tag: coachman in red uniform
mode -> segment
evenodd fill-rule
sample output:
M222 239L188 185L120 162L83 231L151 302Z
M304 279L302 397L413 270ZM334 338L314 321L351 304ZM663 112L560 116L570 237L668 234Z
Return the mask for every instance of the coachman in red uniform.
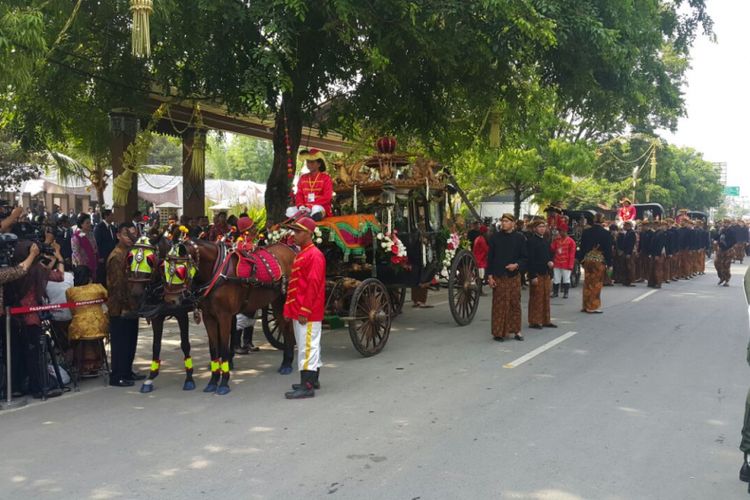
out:
M306 160L306 165L309 172L299 177L295 199L295 206L287 208L286 216L291 218L300 210L306 210L314 220L320 220L326 216L332 216L331 204L333 196L333 184L330 176L325 172L326 168L325 158L322 152L316 149L312 149L299 152L299 158Z
M283 312L285 318L292 321L298 350L298 365L302 383L292 385L293 391L285 393L286 399L297 399L313 397L315 388L319 388L320 350L320 340L325 304L325 259L321 251L314 245L312 240L316 224L310 217L302 217L289 226L294 232L294 239L300 250L294 261Z
M631 202L628 198L624 198L621 202L621 207L619 208L617 217L622 223L629 222L634 222L637 214L636 207L632 206Z

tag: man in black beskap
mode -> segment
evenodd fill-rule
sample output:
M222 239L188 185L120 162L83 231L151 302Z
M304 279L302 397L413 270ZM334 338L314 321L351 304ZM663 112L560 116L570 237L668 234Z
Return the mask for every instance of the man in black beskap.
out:
M524 269L527 259L526 240L519 232L515 231L515 216L505 213L501 218L501 230L490 236L487 268L488 282L493 291L492 314L492 321L491 326L493 339L501 342L512 333L517 341L524 340L520 333L521 327L521 281L520 274Z
M545 238L548 226L544 219L536 219L529 224L532 233L527 242L527 275L530 287L529 295L528 318L529 328L542 329L543 327L556 328L551 319L550 301L551 297L551 274L553 266L553 259L549 244Z
M656 289L661 288L663 280L664 258L667 240L666 231L667 226L666 222L654 222L654 228L655 230L650 240L648 251L650 258L651 267L648 282L648 286Z
M650 244L650 240L653 235L653 231L651 224L648 220L643 220L640 225L640 238L638 241L638 245L637 270L638 278L635 282L641 282L648 280L650 272L650 257L648 251Z
M626 221L623 225L625 231L618 235L617 242L617 248L620 255L622 271L621 276L622 284L627 287L634 286L633 283L635 277L634 254L637 238L632 226L632 222Z
M117 229L113 224L113 214L111 209L104 209L101 214L103 219L98 223L94 229L94 234L97 245L99 260L97 268L97 275L96 282L106 286L106 262L110 254L117 244Z
M668 227L666 234L667 241L666 244L666 253L665 278L664 282L669 284L672 280L677 281L678 279L677 265L679 242L679 238L676 226L672 218L666 220Z
M612 238L609 231L603 226L604 220L602 214L597 214L593 225L583 231L577 257L582 264L584 271L583 304L582 311L591 314L601 314L601 290L604 283L604 275L612 264Z

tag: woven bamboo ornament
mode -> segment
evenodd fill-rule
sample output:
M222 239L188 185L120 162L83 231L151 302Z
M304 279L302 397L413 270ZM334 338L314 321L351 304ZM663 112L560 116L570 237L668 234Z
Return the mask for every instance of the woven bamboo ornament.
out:
M202 182L205 178L205 160L206 138L206 133L202 130L197 130L194 136L194 139L192 151L192 160L190 172L190 180L195 183Z
M132 54L136 57L150 57L150 35L149 18L153 10L153 0L130 0L130 10L133 16L132 35Z
M500 147L500 113L495 111L490 114L490 120L489 143L490 147L495 148Z

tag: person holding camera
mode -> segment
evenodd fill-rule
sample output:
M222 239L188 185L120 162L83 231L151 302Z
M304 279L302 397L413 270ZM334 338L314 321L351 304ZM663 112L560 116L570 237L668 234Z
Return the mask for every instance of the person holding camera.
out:
M58 244L53 244L54 256L37 260L39 249L35 243L29 240L22 240L17 243L15 251L15 261L21 263L33 259L26 274L11 285L9 303L17 306L30 307L43 305L47 300L46 289L48 281L62 281L64 268ZM28 378L28 392L35 398L42 397L45 374L47 369L46 362L42 357L41 343L45 341L40 313L28 313L18 317L15 345L23 350L23 355L17 356L17 361L13 365L17 370L13 380L19 383ZM56 397L62 393L58 387L47 390L47 397Z

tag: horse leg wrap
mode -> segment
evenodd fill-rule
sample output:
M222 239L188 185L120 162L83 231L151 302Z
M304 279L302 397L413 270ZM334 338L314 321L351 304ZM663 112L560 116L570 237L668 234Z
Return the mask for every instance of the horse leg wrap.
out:
M211 361L211 370L212 374L219 374L221 370L221 365L220 360L216 359Z
M157 378L155 377L159 375L161 361L157 359L151 361L150 370L149 379Z
M229 367L229 362L227 361L223 361L221 364L221 372L228 374L230 370Z
M192 373L193 367L193 363L191 355L184 358L184 364L186 372L188 372Z

